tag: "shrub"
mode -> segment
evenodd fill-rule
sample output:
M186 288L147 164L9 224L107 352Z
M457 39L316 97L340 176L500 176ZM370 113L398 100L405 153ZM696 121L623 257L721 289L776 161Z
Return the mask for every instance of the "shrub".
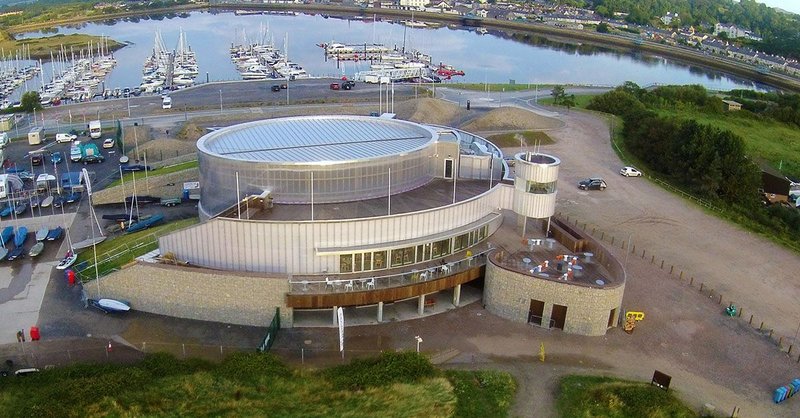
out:
M368 387L375 387L399 383L414 383L424 378L435 377L438 373L434 367L424 356L414 352L384 352L378 358L356 359L347 365L333 367L324 371L324 375L335 388L347 388L351 390L361 390Z

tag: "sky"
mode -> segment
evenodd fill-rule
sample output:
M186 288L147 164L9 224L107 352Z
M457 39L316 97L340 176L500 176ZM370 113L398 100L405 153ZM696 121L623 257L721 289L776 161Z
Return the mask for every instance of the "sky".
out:
M800 14L800 0L757 0L758 2L763 3L770 7L776 7L781 8L788 11Z

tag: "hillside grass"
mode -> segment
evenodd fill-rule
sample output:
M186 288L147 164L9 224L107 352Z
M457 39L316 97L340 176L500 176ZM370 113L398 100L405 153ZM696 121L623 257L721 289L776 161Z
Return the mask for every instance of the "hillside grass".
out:
M32 38L17 40L7 34L4 36L0 37L0 49L4 50L6 54L15 54L24 44L26 53L30 51L31 58L36 59L50 59L51 51L55 56L62 48L67 51L74 50L76 55L81 49L86 49L88 44L96 45L104 41L103 37L83 34L58 35L38 38ZM107 39L108 48L112 51L122 48L125 45L111 39Z
M684 109L672 110L658 109L658 113L663 116L673 116L683 120L694 119L700 123L709 125L735 133L743 139L746 147L746 153L758 161L762 160L769 163L773 168L780 168L782 172L800 178L800 128L766 118L762 118L747 111L729 112L718 114L701 112L693 109Z
M0 415L10 418L32 416L96 417L101 416L183 416L202 417L207 416L400 417L473 417L490 418L507 416L516 385L510 375L500 372L443 372L433 367L423 355L411 352L386 352L376 358L355 360L349 364L317 371L292 369L270 354L246 353L233 354L218 365L197 359L179 360L167 354L152 354L134 365L101 364L71 366L43 371L23 379L4 378L0 382Z
M132 262L135 258L154 250L158 247L157 238L166 234L195 224L199 222L199 218L190 218L151 227L145 230L129 234L123 234L106 240L96 246L97 258L97 270L101 276ZM82 280L87 281L95 278L94 259L94 252L90 247L80 252L75 264L76 268L85 262L85 267L79 272Z
M108 188L120 185L124 182L131 184L135 177L137 181L142 181L146 177L150 178L199 167L198 160L189 161L148 171L145 177L145 171L124 173L121 179L117 179L105 187Z
M665 391L649 384L599 376L581 376L573 375L562 378L557 403L557 410L562 418L602 417L607 418L634 418L649 417L692 418L700 416L685 405L670 392Z
M524 146L545 145L555 144L555 142L551 137L544 132L538 131L523 131L519 132L514 132L492 135L485 138L499 147L519 147L521 142L523 142Z

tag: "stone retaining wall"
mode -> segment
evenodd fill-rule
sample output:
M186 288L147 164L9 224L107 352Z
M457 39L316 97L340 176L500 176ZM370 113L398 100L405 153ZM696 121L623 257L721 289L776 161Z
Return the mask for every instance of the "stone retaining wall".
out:
M99 286L103 297L129 301L135 310L176 317L262 327L268 326L274 315L276 307L280 307L282 328L292 328L293 309L286 307L285 296L291 288L286 277L275 278L186 267L139 262L129 267L102 277ZM97 287L95 283L88 283L83 286L90 298L97 298Z
M163 197L176 197L182 195L183 187L183 183L189 181L199 181L199 169L196 167L162 175L158 175L157 170L153 175L149 175L145 183L144 177L144 173L137 174L137 193L140 195L149 195ZM126 182L125 186L119 185L94 192L92 196L92 201L96 205L122 203L125 196L133 196L133 186L132 182Z
M532 298L544 302L542 323L546 328L550 321L553 304L563 305L568 308L563 332L591 336L605 335L608 325L610 310L616 309L612 322L612 326L616 325L624 292L624 283L614 287L596 288L543 279L505 269L495 264L493 257L489 257L487 262L484 295L484 303L489 311L502 317L517 322L527 323Z

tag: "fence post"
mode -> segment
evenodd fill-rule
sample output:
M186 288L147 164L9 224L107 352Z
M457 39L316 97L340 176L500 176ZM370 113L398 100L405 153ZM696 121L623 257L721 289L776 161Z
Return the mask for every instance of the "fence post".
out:
M646 250L644 249L643 249L641 258L644 259Z
M674 270L674 266L673 264L670 268L670 275L672 275Z
M749 321L749 325L752 325L753 315L751 314Z
M604 231L601 231L601 236L600 241L603 241L604 237Z
M762 321L759 328L759 331L763 330L764 322L765 321Z
M611 245L613 246L615 241L615 237L613 236L612 235L611 241Z
M740 308L738 313L738 317L741 317L743 312L743 308Z
M793 348L793 344L789 346L787 354L790 355L791 355L791 353Z
M223 348L222 344L221 346L220 344L220 353L221 357L224 357Z
M184 360L186 358L185 343L182 343L182 350Z
M700 286L699 291L702 292L704 288L704 283L701 283Z
M664 265L664 261L663 258L660 266L661 269L663 269Z
M651 264L654 264L654 256L655 255L651 256Z
M692 286L693 284L694 278L693 275L690 279L690 281L689 285Z
M721 304L722 299L722 295L720 293L719 297L718 304Z

